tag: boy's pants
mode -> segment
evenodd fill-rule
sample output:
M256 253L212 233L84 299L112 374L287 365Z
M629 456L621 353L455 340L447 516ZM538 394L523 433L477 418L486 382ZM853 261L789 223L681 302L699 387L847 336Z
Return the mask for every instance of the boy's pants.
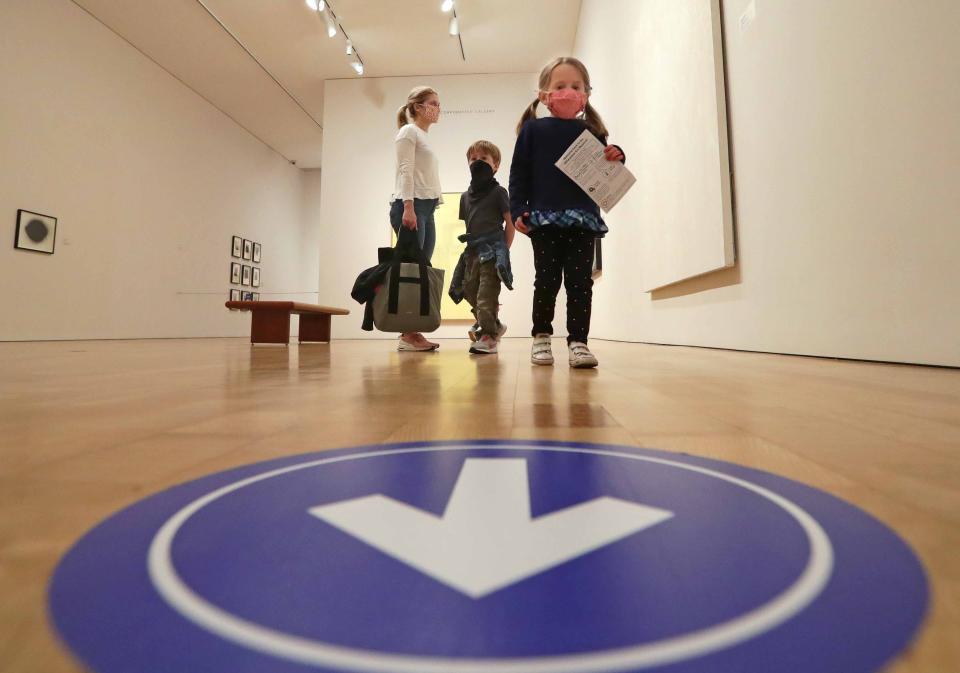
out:
M593 280L592 276L595 236L594 232L578 229L561 229L546 227L535 231L530 236L534 253L535 281L532 334L552 334L556 298L562 283L566 288L568 342L573 341L587 342L591 317Z
M496 270L496 260L491 260L481 264L479 255L468 253L465 258L464 281L464 297L471 306L480 328L479 336L487 335L495 339L499 332L498 310L499 306L500 280Z

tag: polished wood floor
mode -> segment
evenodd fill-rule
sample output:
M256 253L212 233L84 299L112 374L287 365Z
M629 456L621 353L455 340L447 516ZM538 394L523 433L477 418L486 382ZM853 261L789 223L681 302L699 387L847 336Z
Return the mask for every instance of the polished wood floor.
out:
M571 371L562 359L554 369L530 366L526 339L507 339L499 356L467 356L466 341L446 341L438 354L398 354L389 342L340 341L335 343L254 348L240 339L97 342L0 343L0 670L11 673L59 673L79 670L52 635L45 616L45 585L59 556L88 528L119 508L167 486L228 467L300 452L378 442L452 438L552 438L620 443L689 453L740 463L805 482L853 502L892 526L917 550L932 578L932 609L917 644L889 669L894 673L947 673L960 670L960 379L960 370L941 369L594 341L601 366L597 371Z

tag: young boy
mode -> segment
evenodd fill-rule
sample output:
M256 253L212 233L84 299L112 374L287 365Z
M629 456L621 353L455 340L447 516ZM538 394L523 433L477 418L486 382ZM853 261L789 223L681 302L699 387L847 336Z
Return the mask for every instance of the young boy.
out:
M471 330L471 353L492 354L497 353L497 344L507 328L498 320L499 298L501 281L512 290L512 277L508 251L515 235L507 190L498 184L494 176L500 165L501 153L493 143L480 139L468 148L467 157L471 175L470 188L461 195L459 218L466 222L466 234L459 239L468 244L456 269L464 274L458 290L471 306L477 322ZM458 275L455 271L450 295L457 295Z

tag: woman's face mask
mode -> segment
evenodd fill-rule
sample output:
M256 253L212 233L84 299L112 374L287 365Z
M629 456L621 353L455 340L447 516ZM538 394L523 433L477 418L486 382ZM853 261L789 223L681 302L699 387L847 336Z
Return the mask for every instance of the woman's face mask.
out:
M431 123L437 123L440 116L440 109L439 105L418 104L419 107L424 118Z
M564 119L573 119L584 110L587 102L587 96L584 92L569 88L549 92L546 97L546 104L553 116Z

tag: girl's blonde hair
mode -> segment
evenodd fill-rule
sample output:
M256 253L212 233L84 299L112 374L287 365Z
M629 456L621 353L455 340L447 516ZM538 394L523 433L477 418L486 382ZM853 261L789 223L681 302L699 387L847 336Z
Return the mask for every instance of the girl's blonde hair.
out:
M579 60L573 57L566 56L553 59L542 70L539 77L538 87L540 91L545 91L549 85L553 70L560 65L567 64L576 68L583 79L586 89L585 93L589 94L591 90L590 77L585 65ZM596 110L590 103L588 98L584 112L584 121L589 129L596 135L606 139L609 134L602 119ZM518 134L525 123L536 118L536 111L540 101L539 94L523 113L516 130Z
M415 105L422 104L432 95L437 95L436 91L430 87L426 86L420 86L412 89L408 96L406 103L398 109L397 118L398 129L412 122L416 117Z

